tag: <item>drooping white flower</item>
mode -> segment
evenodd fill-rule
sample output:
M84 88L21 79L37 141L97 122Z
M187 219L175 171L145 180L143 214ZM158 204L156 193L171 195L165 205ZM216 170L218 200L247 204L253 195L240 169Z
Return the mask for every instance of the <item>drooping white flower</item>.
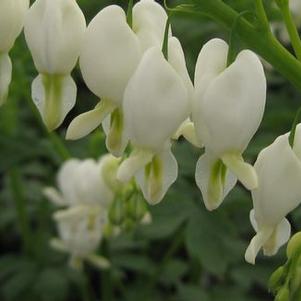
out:
M57 179L58 191L54 188L46 188L44 191L45 196L54 203L67 208L58 211L54 214L54 218L57 222L59 234L59 239L52 240L51 244L55 249L72 254L70 263L74 267L79 268L83 259L87 260L94 265L101 268L108 267L109 263L106 259L93 253L97 248L105 231L108 221L108 214L109 208L121 184L116 180L116 175L120 160L110 155L106 155L101 157L98 162L91 159L81 161L76 159L70 159L64 163L58 174Z
M176 38L170 38L169 43L168 60L166 60L159 47L154 47L146 51L135 73L131 79L125 91L123 107L125 127L125 130L131 142L135 148L130 157L123 162L120 167L117 175L118 179L125 182L136 176L136 179L142 190L145 198L149 203L154 204L161 201L170 185L177 179L177 163L171 151L170 139L179 127L188 117L191 111L191 97L192 85L186 67L183 51L179 42Z
M263 116L266 97L266 81L262 64L255 54L249 50L244 50L240 52L233 63L227 67L228 46L223 40L213 39L202 48L197 61L195 76L195 93L192 116L197 135L206 147L205 155L200 158L196 170L196 181L202 193L206 207L210 210L216 209L221 203L223 199L236 183L236 176L249 190L257 187L257 176L252 166L244 162L242 154L258 128Z
M0 3L0 107L5 101L8 93L9 85L11 81L12 73L12 64L10 58L8 54L13 46L16 39L21 32L24 24L25 14L29 7L29 0L2 0Z
M32 97L41 115L44 122L49 130L57 128L63 121L65 117L75 104L77 91L76 85L70 75L71 71L75 66L79 56L86 27L85 18L76 1L72 0L37 0L31 7L26 17L25 24L25 37L39 75L33 82L32 87Z
M259 186L252 191L252 195L254 208L250 214L251 223L257 233L252 240L245 254L246 261L254 264L257 255L261 248L263 248L264 254L270 256L275 254L281 246L287 242L290 236L291 229L290 224L286 218L286 215L293 210L300 204L301 200L301 125L298 125L295 137L295 142L293 148L289 145L288 134L279 137L269 146L260 152L255 165L255 169L258 175Z
M83 77L90 90L101 99L95 109L80 115L72 121L69 127L66 135L67 139L78 139L88 134L96 128L103 122L104 130L107 136L106 145L110 152L117 156L122 154L129 140L124 133L124 124L122 108L123 98L124 92L129 80L134 73L140 61L143 52L150 47L156 45L161 46L163 40L165 24L167 19L167 14L159 4L152 0L142 0L133 7L133 20L132 29L127 23L126 15L121 7L114 5L109 6L100 11L91 22L88 27L83 47L80 58L80 65Z

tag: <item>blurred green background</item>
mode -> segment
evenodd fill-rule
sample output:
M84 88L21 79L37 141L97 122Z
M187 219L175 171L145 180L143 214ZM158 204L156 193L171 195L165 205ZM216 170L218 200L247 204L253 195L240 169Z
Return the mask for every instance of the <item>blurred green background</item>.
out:
M42 194L43 187L55 184L55 177L63 159L51 141L64 138L66 128L72 119L80 113L94 107L97 99L87 90L78 68L72 73L78 84L79 93L77 104L55 135L49 136L43 128L30 96L30 85L36 73L22 34L11 53L14 68L8 103L0 109L0 301L59 301L96 300L149 301L246 301L273 300L267 289L267 281L273 270L285 261L283 247L279 254L272 258L258 257L256 266L250 266L244 260L244 253L250 239L254 233L249 221L249 212L252 206L250 194L238 184L217 212L210 213L205 210L200 194L194 182L194 168L201 151L182 141L174 145L174 152L179 162L180 176L161 204L151 208L153 223L147 226L138 226L133 230L108 241L108 255L113 265L111 271L100 274L94 267L86 266L86 277L68 267L68 257L49 248L49 241L56 233L52 215L55 209ZM271 69L267 74L269 85L266 113L261 127L245 154L248 162L254 162L259 151L270 143L279 135L289 130L296 111L300 104L300 96L295 89L278 74ZM177 16L172 19L173 31L183 44L189 70L192 76L198 53L203 44L213 37L228 38L228 33L208 19L198 19L185 16ZM92 157L97 158L105 152L104 137L100 129L86 138L75 142L64 142L72 156L80 158ZM98 0L78 0L88 22L103 7L114 2ZM301 228L301 209L289 216L294 232ZM252 1L233 0L228 2L239 11L251 7ZM22 237L24 231L30 234L31 244L24 244ZM15 199L24 200L26 207L19 206ZM125 1L114 1L115 4L126 5ZM270 16L278 18L277 13L270 11Z

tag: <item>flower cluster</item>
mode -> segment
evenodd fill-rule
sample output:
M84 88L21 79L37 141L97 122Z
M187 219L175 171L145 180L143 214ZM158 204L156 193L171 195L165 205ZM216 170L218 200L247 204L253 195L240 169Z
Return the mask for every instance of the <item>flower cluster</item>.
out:
M117 166L118 160L110 155L106 155L97 162L91 159L81 161L76 159L71 159L65 162L58 173L57 182L58 190L54 188L45 188L44 193L50 201L63 208L54 213L54 218L58 226L60 241L55 240L55 245L59 245L64 249L71 254L72 263L76 263L83 259L91 259L91 255L96 251L103 236L106 224L108 223L108 214L109 206L113 201L115 193L110 183L110 178L114 173L114 166ZM110 174L106 171L109 167L112 172Z
M82 161L75 159L69 159L63 164L57 176L57 183L58 189L50 187L44 189L45 196L56 205L63 208L54 213L54 218L57 224L60 238L52 240L52 245L57 249L67 252L71 254L71 264L76 267L81 264L82 260L86 260L100 267L107 267L108 263L105 259L94 254L97 250L101 241L104 236L114 235L120 233L122 222L126 221L128 226L129 221L145 223L150 221L150 215L144 205L144 200L140 199L138 193L130 187L122 185L116 178L117 169L120 160L109 154L103 156L97 161L91 159L87 159ZM116 207L120 204L120 199L126 196L121 202L128 205L126 209ZM125 213L129 213L129 218Z
M103 226L109 217L116 224L123 222L124 206L134 207L135 218L141 219L145 214L135 183L139 186L145 199L151 204L157 204L163 199L170 186L177 180L178 166L172 151L172 143L182 135L195 146L204 150L196 165L195 179L208 210L216 210L239 180L252 194L255 209L249 215L256 234L246 252L246 261L253 263L259 250L263 248L265 255L273 255L290 237L290 224L284 217L299 204L301 199L301 126L297 127L293 144L289 143L289 134L281 136L260 153L254 167L243 160L243 153L259 127L264 114L267 84L261 60L251 50L243 50L236 55L232 62L229 58L232 50L222 39L212 39L203 46L198 57L193 84L188 73L183 50L179 41L172 33L167 15L163 7L153 0L141 0L132 7L127 15L120 6L111 5L101 10L90 23L87 28L84 16L75 0L36 0L25 16L25 37L39 75L32 84L32 96L49 130L57 128L74 105L76 98L76 86L70 75L79 57L80 69L87 87L100 99L95 108L76 117L68 127L66 138L73 140L84 137L101 125L106 135L106 147L115 158L109 156L97 163L90 161L68 161L59 174L58 183L61 193L51 190L46 192L53 201L69 208L55 214L63 244L75 257L85 257L96 249L101 238ZM10 1L4 1L4 7L1 11L0 52L0 101L7 92L11 69L7 53L21 29L28 1ZM106 169L108 162L114 162L114 172L99 178L99 170ZM125 202L116 191L122 186L131 188L122 189ZM18 15L9 15L18 2ZM15 17L21 23L16 25Z

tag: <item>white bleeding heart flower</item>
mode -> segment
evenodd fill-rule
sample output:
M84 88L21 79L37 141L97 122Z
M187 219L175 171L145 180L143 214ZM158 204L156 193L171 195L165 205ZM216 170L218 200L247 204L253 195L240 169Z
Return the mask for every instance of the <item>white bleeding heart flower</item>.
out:
M91 159L81 161L76 159L71 159L65 162L58 174L57 179L58 191L54 188L46 188L43 193L52 201L56 204L63 206L89 205L97 205L107 209L113 200L119 184L116 179L116 175L119 164L119 159L114 158L112 155L104 155L98 162Z
M84 258L95 252L101 240L105 221L103 218L102 209L100 206L87 206L81 205L58 211L54 214L54 218L57 222L60 239L68 252L75 258Z
M259 127L264 112L266 96L266 80L262 64L256 55L248 50L241 51L231 65L227 67L228 45L223 40L213 39L204 45L199 55L196 67L195 78L195 93L192 116L197 135L204 144L206 149L206 155L201 157L196 167L196 181L202 193L206 207L210 210L216 209L234 185L236 176L249 190L257 187L257 177L253 167L243 160L242 154Z
M102 123L107 137L106 144L109 151L116 156L121 156L129 140L124 133L124 124L122 108L123 98L124 92L129 80L134 73L141 59L143 52L148 48L155 45L161 46L163 41L165 25L167 18L167 14L159 4L152 0L141 0L133 6L133 15L132 28L128 25L126 15L124 11L121 7L114 5L108 6L99 12L89 25L86 34L84 44L80 57L80 66L84 80L91 91L101 99L94 110L82 114L73 120L69 127L66 135L67 139L78 139L88 134L96 128Z
M39 75L33 82L32 87L32 97L41 115L44 122L49 130L57 128L63 121L68 112L72 109L76 101L77 87L70 74L75 66L79 56L86 27L86 22L83 14L75 0L37 0L30 8L26 17L24 30L27 44L30 50Z
M183 51L179 42L176 38L170 38L169 43L168 60L166 60L159 47L154 47L146 51L135 73L130 80L125 92L124 97L123 110L124 114L125 130L130 140L134 147L134 150L128 159L122 162L117 173L117 178L124 182L129 181L134 175L142 190L145 198L150 204L155 204L161 201L169 187L176 180L178 168L176 160L171 151L170 139L179 127L188 117L191 112L191 98L192 84L189 78L187 70Z
M254 208L250 214L251 223L257 233L251 241L245 255L246 261L253 264L257 255L261 248L263 248L264 254L270 256L276 254L279 248L288 241L291 231L290 223L285 217L300 204L301 200L301 125L298 125L295 137L295 142L293 148L289 145L288 133L279 137L269 146L260 152L254 167L258 175L259 186L252 191L252 195Z
M24 24L25 15L29 7L29 0L2 0L0 3L0 107L6 100L7 96L10 82L11 82L12 72L12 64L10 58L8 54L13 46L16 39L21 32Z

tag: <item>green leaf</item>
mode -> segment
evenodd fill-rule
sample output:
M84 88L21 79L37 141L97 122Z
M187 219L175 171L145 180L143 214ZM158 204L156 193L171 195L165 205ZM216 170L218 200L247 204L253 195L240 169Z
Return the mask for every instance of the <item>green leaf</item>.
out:
M68 282L66 278L63 274L61 270L57 269L49 268L40 273L36 282L34 286L34 289L38 296L40 296L43 301L62 301L67 300L68 290Z

